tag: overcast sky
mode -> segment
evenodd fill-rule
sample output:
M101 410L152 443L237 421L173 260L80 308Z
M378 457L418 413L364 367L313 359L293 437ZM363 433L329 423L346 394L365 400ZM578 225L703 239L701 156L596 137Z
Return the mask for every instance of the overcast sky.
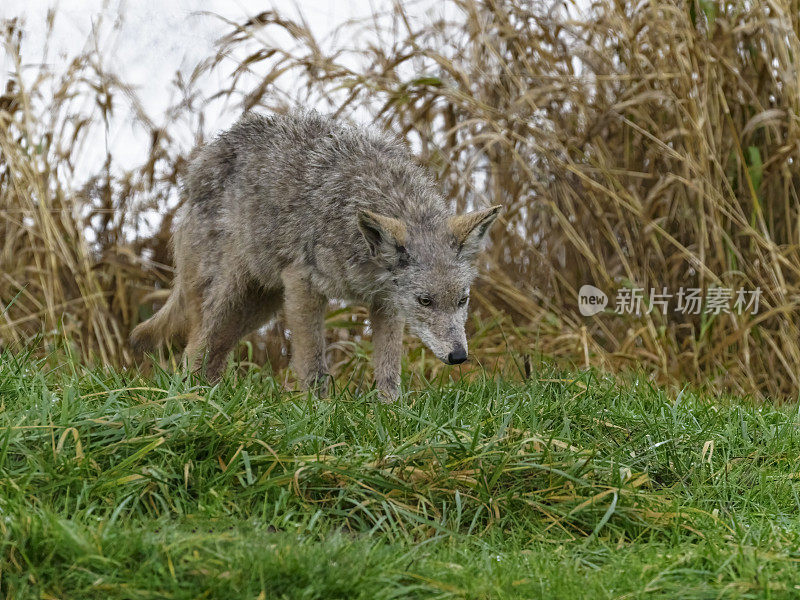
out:
M34 65L42 60L45 44L49 44L48 63L57 73L65 64L65 60L80 53L94 32L99 32L99 53L106 69L119 75L124 82L134 85L147 112L157 118L170 103L172 90L170 83L178 69L188 73L198 62L214 53L214 42L230 29L222 19L204 13L212 13L235 22L278 6L283 14L297 15L297 5L291 1L215 0L0 0L0 19L19 17L24 20L23 56L27 65ZM376 11L381 12L391 9L391 0L301 0L302 13L318 40L329 39L336 27L349 19L368 17ZM93 171L103 159L107 145L118 164L127 168L136 164L146 151L149 140L131 131L130 120L118 115L108 132L98 132L96 141L80 156L84 164L78 170L85 173ZM442 0L418 0L408 4L412 13L424 19L433 11L440 13L444 10ZM239 114L232 109L219 115L209 114L211 121L206 123L209 133L228 126ZM211 93L221 88L231 65L206 77L202 87ZM47 39L46 16L50 8L56 9L53 35ZM290 40L269 38L276 32L261 32L261 36L278 46L286 45ZM4 52L0 57L3 78L13 66ZM357 44L357 40L348 39L344 43ZM119 28L110 26L119 19ZM186 145L193 143L187 136Z
M67 56L75 55L84 47L92 32L105 17L107 26L100 30L108 32L111 19L121 18L119 31L101 38L102 57L111 69L123 75L124 80L138 85L143 92L143 98L154 105L158 102L159 92L179 68L190 69L200 60L213 53L215 40L228 30L225 21L205 13L212 13L234 22L274 7L277 3L251 0L62 0L58 1L36 0L1 0L0 5L0 18L22 17L25 22L26 35L22 53L31 63L40 57L46 41L51 45L50 58L57 58L62 51ZM381 0L340 1L332 0L302 0L302 12L315 34L321 38L329 35L334 28L349 18L369 16L374 9L387 8L391 3ZM46 14L51 7L56 9L54 33L50 40L46 39ZM293 2L277 2L283 11L296 12ZM8 59L4 56L4 69L8 69Z

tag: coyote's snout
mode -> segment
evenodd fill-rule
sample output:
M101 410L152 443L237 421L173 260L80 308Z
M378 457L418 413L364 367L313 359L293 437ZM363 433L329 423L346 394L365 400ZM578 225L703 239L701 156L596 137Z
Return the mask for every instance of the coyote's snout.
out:
M218 378L234 345L244 335L268 321L282 305L292 337L292 364L304 384L324 388L327 373L323 318L329 297L367 305L373 332L375 382L385 397L393 400L399 393L401 344L405 323L441 361L457 365L467 360L467 342L464 328L476 259L487 231L499 212L497 206L459 216L451 215L429 176L414 163L401 144L387 136L351 127L315 113L298 113L285 116L247 116L200 151L190 165L184 188L185 203L173 241L177 271L173 290L164 308L134 330L130 338L135 346L145 350L174 337L187 340L185 355L191 364L205 357L208 378Z

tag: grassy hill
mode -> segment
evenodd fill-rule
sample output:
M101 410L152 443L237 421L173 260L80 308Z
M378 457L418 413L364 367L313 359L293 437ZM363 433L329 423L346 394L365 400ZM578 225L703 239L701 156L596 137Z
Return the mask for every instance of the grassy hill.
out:
M590 373L538 373L525 383L486 380L446 388L411 391L395 406L380 405L371 394L319 400L287 391L257 370L214 387L162 372L146 380L136 373L89 370L68 362L56 365L8 352L0 358L0 590L6 598L771 598L800 596L798 560L800 443L797 410L758 406L746 401L667 392L634 377L616 380Z

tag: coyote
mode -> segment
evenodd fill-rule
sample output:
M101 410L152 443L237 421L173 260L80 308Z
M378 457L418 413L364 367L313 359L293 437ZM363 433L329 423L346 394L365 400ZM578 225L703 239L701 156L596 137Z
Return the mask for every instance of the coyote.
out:
M404 324L443 362L456 365L467 360L466 320L470 288L482 242L500 207L496 206L454 217L428 174L414 162L402 144L385 134L354 127L314 112L297 112L286 115L247 115L196 153L189 166L182 190L185 200L172 242L177 271L173 289L163 308L132 331L131 344L138 350L147 350L173 338L183 341L190 366L203 359L209 380L218 379L240 337L268 322L282 306L292 342L292 366L303 385L324 394L327 388L324 318L329 298L367 305L373 334L375 384L386 401L398 398Z

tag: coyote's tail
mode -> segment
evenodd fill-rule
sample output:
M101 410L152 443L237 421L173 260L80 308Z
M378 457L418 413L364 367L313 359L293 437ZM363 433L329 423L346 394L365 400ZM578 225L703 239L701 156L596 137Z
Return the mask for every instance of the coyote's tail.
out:
M163 307L151 317L133 329L130 335L130 344L136 352L150 351L179 334L183 334L185 320L183 299L180 289L176 288L171 293Z

